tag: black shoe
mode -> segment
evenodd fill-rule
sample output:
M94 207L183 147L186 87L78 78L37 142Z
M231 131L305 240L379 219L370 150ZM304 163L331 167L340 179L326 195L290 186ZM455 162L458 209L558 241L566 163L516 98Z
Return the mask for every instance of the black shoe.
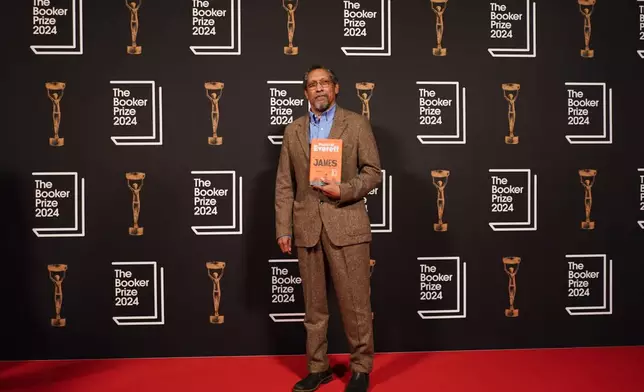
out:
M331 382L333 378L333 374L331 368L329 368L325 371L321 372L309 373L309 375L303 379L296 383L292 390L294 392L310 392L315 391L319 388L321 384L325 384Z
M354 372L344 392L367 392L369 384L369 373Z

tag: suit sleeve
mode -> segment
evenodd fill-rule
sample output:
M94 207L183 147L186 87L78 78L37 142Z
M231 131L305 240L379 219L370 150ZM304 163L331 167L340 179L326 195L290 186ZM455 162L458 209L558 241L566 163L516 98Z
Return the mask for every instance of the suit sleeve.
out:
M359 171L357 176L346 182L340 183L340 203L350 203L361 199L367 195L369 191L377 187L382 181L379 154L375 138L370 125L366 119L362 118L359 123L358 146L358 163Z
M276 239L285 236L292 236L292 213L295 187L294 186L294 172L291 161L289 152L290 132L285 131L276 175L275 192L275 201Z

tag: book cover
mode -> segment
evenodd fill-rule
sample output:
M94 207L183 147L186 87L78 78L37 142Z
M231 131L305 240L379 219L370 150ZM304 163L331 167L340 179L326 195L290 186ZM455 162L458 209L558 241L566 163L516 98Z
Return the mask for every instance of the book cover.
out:
M342 163L342 139L312 139L310 147L310 184L319 186L336 183L341 183Z

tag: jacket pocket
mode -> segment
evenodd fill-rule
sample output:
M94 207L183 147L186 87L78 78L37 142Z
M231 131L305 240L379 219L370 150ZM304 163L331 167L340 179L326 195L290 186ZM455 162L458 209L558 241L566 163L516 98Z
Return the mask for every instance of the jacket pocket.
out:
M371 233L371 230L369 218L362 202L362 201L343 207L336 207L333 211L334 219L337 223L336 225L341 232L349 236L357 236Z

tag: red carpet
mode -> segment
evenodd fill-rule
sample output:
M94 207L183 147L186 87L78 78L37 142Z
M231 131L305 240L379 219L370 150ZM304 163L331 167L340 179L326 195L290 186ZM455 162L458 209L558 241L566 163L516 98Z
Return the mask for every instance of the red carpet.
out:
M407 354L382 354L377 356L371 380L371 391L442 391L546 392L567 391L644 391L644 347L621 347L615 348L451 352ZM198 391L290 391L293 384L306 373L304 356L256 357L114 360L54 361L9 362L0 363L0 391L56 391L75 392L128 391L179 391L183 392ZM320 392L342 392L349 374L342 379L337 379L321 388ZM349 358L345 355L332 356L332 365L339 367L346 366Z

